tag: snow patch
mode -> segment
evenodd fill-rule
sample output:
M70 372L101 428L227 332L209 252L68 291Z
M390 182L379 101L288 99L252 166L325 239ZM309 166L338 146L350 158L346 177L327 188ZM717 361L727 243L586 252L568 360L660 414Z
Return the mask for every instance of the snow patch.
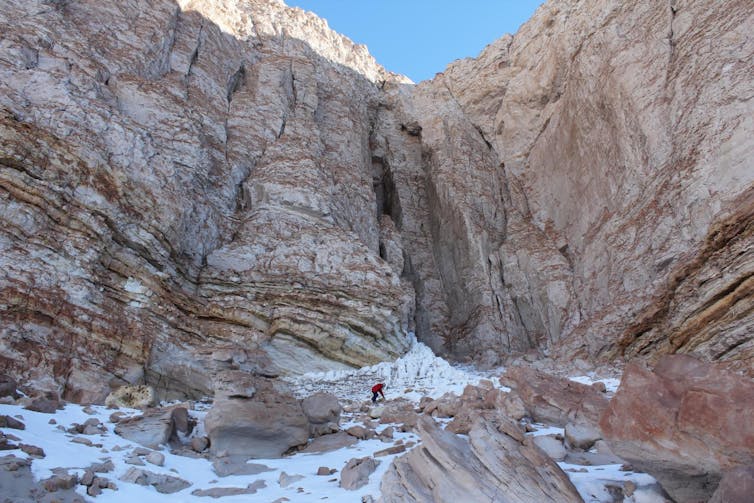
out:
M577 376L569 377L569 380L583 384L587 385L591 385L597 382L603 382L605 385L607 393L615 393L618 388L620 383L620 379L614 378L598 378L593 375L586 375L584 376Z
M131 277L129 277L124 285L124 290L130 293L139 294L144 294L147 292L147 288L142 285L138 280Z
M380 381L386 385L385 393L390 398L402 397L417 402L424 396L437 398L446 393L461 394L467 385L477 385L482 379L488 379L506 392L511 390L501 386L498 378L493 376L502 374L502 369L485 373L469 368L454 366L442 358L435 355L429 347L415 340L410 334L412 345L407 353L393 362L382 362L372 366L346 370L309 373L287 379L301 397L319 391L334 393L339 399L357 401L371 398L371 386Z

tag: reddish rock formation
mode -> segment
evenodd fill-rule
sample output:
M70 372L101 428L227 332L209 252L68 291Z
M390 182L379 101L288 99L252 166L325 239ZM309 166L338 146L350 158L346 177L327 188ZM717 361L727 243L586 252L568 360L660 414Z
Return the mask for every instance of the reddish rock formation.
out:
M601 415L608 405L608 401L602 393L593 387L563 378L550 375L530 367L519 366L510 368L501 377L501 383L512 388L522 401L528 413L534 420L565 427L570 422L584 423L594 425L598 423Z
M614 452L637 468L654 476L676 501L705 500L711 497L724 471L754 462L754 423L750 420L754 401L754 384L751 379L684 355L675 355L662 358L653 372L638 364L632 364L627 367L620 388L599 422L605 438Z

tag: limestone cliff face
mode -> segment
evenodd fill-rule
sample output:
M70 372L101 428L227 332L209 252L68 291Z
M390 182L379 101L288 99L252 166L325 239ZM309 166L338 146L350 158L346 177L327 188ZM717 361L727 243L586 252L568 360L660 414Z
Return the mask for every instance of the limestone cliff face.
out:
M31 380L55 379L72 399L101 398L110 385L146 378L164 393L211 394L211 376L220 369L238 368L272 374L367 364L395 357L405 351L414 308L413 289L379 256L380 224L369 143L383 80L405 81L385 71L361 48L329 30L322 20L273 0L180 2L171 1L97 2L3 1L0 22L3 37L0 56L2 254L0 370Z
M418 120L431 154L430 180L435 176L435 193L449 196L441 205L451 234L465 246L455 248L455 266L459 261L471 272L471 281L450 283L464 300L475 296L472 308L456 301L450 308L458 319L474 320L475 330L459 333L466 346L482 352L497 337L499 346L514 349L548 343L562 356L616 357L655 356L669 352L690 352L706 359L721 359L751 371L754 354L752 281L754 262L752 236L754 127L753 32L754 12L751 2L594 2L550 1L513 37L506 36L487 47L477 58L455 62L434 79L417 86L409 114ZM441 274L450 268L440 246L435 248ZM457 132L461 126L469 138L477 131L476 149ZM463 145L476 153L464 158ZM463 184L475 185L476 191L464 190Z
M438 352L491 365L507 353L536 349L608 359L682 351L751 368L754 183L752 78L754 10L748 1L650 3L551 1L518 34L495 41L475 59L456 61L434 79L415 86L380 67L363 48L329 30L323 20L275 0L165 0L128 2L17 0L0 2L0 334L0 371L63 388L69 399L100 399L111 385L146 380L166 395L210 394L213 374L229 368L273 374L362 365L395 357L406 349L411 329Z

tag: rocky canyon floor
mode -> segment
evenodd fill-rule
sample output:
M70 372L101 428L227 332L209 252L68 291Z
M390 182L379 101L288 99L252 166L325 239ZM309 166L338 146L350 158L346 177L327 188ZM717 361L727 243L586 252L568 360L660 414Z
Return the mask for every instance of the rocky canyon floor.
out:
M430 413L428 401L462 394L468 384L509 391L499 380L503 368L483 372L449 363L435 356L425 345L416 342L410 352L395 361L351 371L307 374L289 383L299 398L321 391L335 394L343 407L339 433L315 438L304 450L277 459L225 460L193 452L189 447L192 439L204 437L203 419L212 404L200 401L183 403L198 424L189 436L179 435L178 441L148 449L115 433L118 421L143 414L141 410L111 408L70 404L52 413L36 412L23 408L22 403L0 405L0 415L20 420L26 429L3 429L9 449L0 460L0 485L7 501L105 501L110 502L209 501L302 502L325 501L334 502L379 501L384 477L394 459L421 444L422 438L398 417L391 423L384 410L421 410L444 428L451 422L438 406ZM562 452L559 464L586 502L613 502L619 493L625 502L666 502L652 476L634 471L612 455L595 450ZM376 459L377 465L357 489L345 489L345 466L353 459ZM548 437L561 446L564 429L522 420L528 436ZM609 398L619 385L616 378L591 374L570 378L583 383L603 382ZM370 385L378 381L387 383L387 401L370 404ZM468 439L468 435L457 434L458 439Z

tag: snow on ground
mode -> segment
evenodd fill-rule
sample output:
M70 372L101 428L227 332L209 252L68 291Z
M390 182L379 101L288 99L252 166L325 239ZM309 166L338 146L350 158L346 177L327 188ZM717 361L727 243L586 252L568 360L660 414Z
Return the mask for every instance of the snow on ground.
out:
M618 388L620 383L620 379L614 378L597 378L593 373L585 376L577 376L569 377L570 380L584 384L591 385L596 382L603 382L605 385L607 393L615 393Z
M633 483L636 488L632 495L621 500L625 503L663 503L667 501L662 495L661 491L654 478L647 474L621 470L622 465L618 464L591 466L584 466L561 462L557 463L569 477L586 503L611 503L616 500L608 488L613 487L617 489L627 482Z
M409 351L394 362L384 362L371 366L351 370L304 374L289 381L300 397L319 391L334 393L340 400L358 401L371 398L371 387L380 381L386 385L385 393L388 398L402 397L417 402L424 396L435 398L449 392L460 395L465 387L470 384L474 385L483 379L488 379L500 388L499 377L503 370L481 372L471 368L456 366L435 355L429 347L422 343L414 341ZM506 392L510 389L502 387Z
M133 466L124 462L138 445L114 434L114 424L109 421L110 409L91 405L89 415L81 406L70 404L53 415L28 411L17 405L0 405L0 414L21 418L26 425L26 430L3 430L20 438L20 442L44 447L47 457L32 462L33 475L39 480L51 477L53 468L66 467L81 475L88 466L110 458L115 466L115 471L103 475L117 484L118 491L106 489L95 499L104 503L209 501L206 497L192 496L193 490L220 487L244 487L256 481L263 481L265 485L257 493L222 497L223 502L274 501L309 502L323 500L330 502L355 502L368 495L378 498L380 480L396 455L381 456L378 468L370 477L368 485L356 491L348 491L339 487L340 471L349 459L369 456L392 445L396 441L417 442L418 436L395 429L394 441L387 443L375 438L327 453L317 454L300 453L279 459L257 459L250 462L267 466L270 470L254 475L217 476L208 460L171 454L167 445L162 450L166 460L163 467L148 464L137 468L182 478L190 482L190 487L174 494L160 494L152 486L142 486L117 480ZM371 398L370 387L377 382L386 383L388 400L401 397L417 402L424 396L436 398L448 392L460 394L465 386L487 378L506 391L497 378L503 369L485 372L451 364L435 355L426 345L415 342L408 353L395 361L354 370L303 375L288 382L300 398L320 390L334 393L343 403L364 404ZM664 501L649 475L620 470L620 465L587 466L559 463L587 503L612 501L608 487L630 480L638 487L625 503L656 503ZM64 431L74 423L82 424L91 417L96 417L108 428L106 434L85 436L97 445L93 447L71 442L74 435ZM190 413L200 421L193 435L203 435L203 420L209 405L197 401ZM615 391L619 381L615 379L595 379L593 375L570 378L589 385L596 380L604 381L609 391ZM563 429L537 424L534 435L563 434ZM283 488L278 481L283 472L290 476L301 475L301 479ZM345 429L354 424L354 414L345 411L340 425ZM315 475L321 466L339 470L331 476ZM10 452L20 457L27 456L18 450ZM76 486L83 497L85 486ZM139 414L134 410L127 410L128 414ZM53 417L58 425L48 423ZM380 425L378 431L390 425Z
M17 405L0 405L0 415L8 415L23 420L26 430L3 429L5 433L10 433L20 438L20 442L43 447L47 457L33 460L32 471L36 479L42 480L51 477L53 468L64 467L81 476L89 465L111 459L116 469L109 473L99 474L115 482L119 490L104 489L96 501L106 503L148 503L213 501L212 498L195 496L190 493L197 489L207 489L215 487L244 487L258 480L264 481L265 487L252 494L222 497L222 502L274 501L282 497L291 502L309 502L326 497L328 502L342 503L360 501L362 495L378 496L380 479L396 455L381 456L379 465L369 480L369 484L354 492L339 488L340 471L350 458L369 456L394 444L375 439L359 442L353 446L322 454L300 454L278 459L256 459L251 462L268 466L271 470L255 475L241 475L218 477L209 461L171 454L167 445L162 449L165 459L164 467L148 464L137 468L182 478L190 482L192 486L172 494L160 494L152 487L123 482L117 479L134 466L124 462L138 445L112 433L115 425L108 420L113 411L100 406L91 406L92 415L87 414L82 406L70 404L53 415L26 410ZM108 429L108 433L97 435L74 435L61 430L57 426L69 427L74 423L82 424L91 417L97 417ZM283 471L289 476L302 475L302 479L294 482L287 487L281 487L278 481ZM396 428L393 440L416 441L417 437L410 433L402 433ZM317 471L322 465L339 471L331 476L317 476ZM70 442L76 436L90 439L96 446L91 446ZM85 495L85 486L78 485L76 490L88 500L96 500ZM20 457L29 457L17 450L3 452ZM191 415L203 417L204 413L192 411ZM55 419L57 425L49 424L50 419ZM390 425L378 427L379 432Z

